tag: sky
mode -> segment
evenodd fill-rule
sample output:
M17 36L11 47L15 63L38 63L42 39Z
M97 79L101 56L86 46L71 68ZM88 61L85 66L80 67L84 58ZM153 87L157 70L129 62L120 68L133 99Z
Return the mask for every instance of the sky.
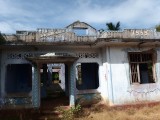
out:
M121 25L121 29L135 29L135 28L139 29L143 28L144 29L154 29L157 24L160 24L160 0L0 0L0 31L3 33L14 33L18 30L35 30L38 28L64 28L70 24L78 20L89 24L94 27L98 30L104 28L102 29L106 29L106 23L111 22L115 24L120 20Z

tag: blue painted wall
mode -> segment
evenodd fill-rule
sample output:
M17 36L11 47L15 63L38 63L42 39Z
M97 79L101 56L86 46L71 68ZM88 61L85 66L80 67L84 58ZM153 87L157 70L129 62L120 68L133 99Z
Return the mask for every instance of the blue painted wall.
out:
M98 88L99 84L98 68L99 67L97 63L81 63L81 69L82 79L82 83L81 85L77 84L77 88L80 90L90 89L94 89Z
M7 65L6 74L6 81L5 86L6 86L5 88L7 93L17 93L30 92L32 88L32 66L29 64L9 64Z

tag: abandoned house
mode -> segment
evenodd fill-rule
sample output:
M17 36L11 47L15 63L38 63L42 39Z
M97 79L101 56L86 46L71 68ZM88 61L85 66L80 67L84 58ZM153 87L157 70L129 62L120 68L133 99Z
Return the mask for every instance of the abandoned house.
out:
M0 43L0 67L0 106L4 108L9 106L12 107L21 106L27 108L39 108L41 104L41 100L49 94L54 94L56 90L66 93L63 95L68 96L68 105L73 106L78 103L81 104L95 103L99 101L103 101L112 105L121 105L145 102L156 102L160 101L160 33L154 30L144 29L127 29L119 31L108 31L100 32L93 27L84 22L77 21L62 29L52 29L40 28L34 31L16 31L16 34L2 34L5 39L5 43Z

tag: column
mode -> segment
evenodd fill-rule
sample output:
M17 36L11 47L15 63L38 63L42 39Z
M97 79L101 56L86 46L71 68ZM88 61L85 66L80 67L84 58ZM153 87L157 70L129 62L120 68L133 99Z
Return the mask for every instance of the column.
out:
M36 108L40 107L40 87L39 74L39 70L37 64L34 64L32 68L32 103L34 108Z
M0 53L0 67L1 65L0 70L0 85L1 87L1 81L2 83L1 78L1 71L2 67L1 62L2 57L1 56L1 50ZM0 86L0 97L1 99L1 89L2 89Z
M76 83L75 82L75 63L73 63L69 65L70 75L69 84L70 82L69 87L69 92L70 102L69 100L70 104L69 102L70 106L75 106L75 92L76 94L75 89L76 91L75 87Z
M69 65L67 64L65 64L65 92L66 96L69 96L69 75L70 77L69 73L70 75L69 69Z

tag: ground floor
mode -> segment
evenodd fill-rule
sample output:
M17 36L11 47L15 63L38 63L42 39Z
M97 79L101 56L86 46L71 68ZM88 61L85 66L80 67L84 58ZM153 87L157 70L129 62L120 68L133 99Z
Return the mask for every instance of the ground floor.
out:
M30 52L13 50L15 51L1 51L1 60L1 70L0 74L1 86L0 92L1 96L0 103L1 107L7 108L8 107L12 107L39 108L43 99L55 97L59 94L66 96L68 99L68 105L73 106L79 103L84 103L84 95L87 95L86 99L89 103L95 100L97 101L101 100L100 92L96 91L99 87L99 57L96 51L85 53L62 52L36 51L37 52L32 51Z
M82 49L72 48L42 48L38 50L22 49L5 50L1 50L0 55L0 61L1 65L0 74L0 97L1 95L0 102L1 107L12 107L39 108L43 99L56 97L58 93L59 94L67 97L69 106L74 106L77 104L81 104L85 105L100 102L98 101L103 101L111 105L121 105L145 102L156 102L160 101L160 85L159 80L160 76L160 57L159 48L155 47L144 47L140 48L136 47L116 46L106 46L102 48L86 48Z

